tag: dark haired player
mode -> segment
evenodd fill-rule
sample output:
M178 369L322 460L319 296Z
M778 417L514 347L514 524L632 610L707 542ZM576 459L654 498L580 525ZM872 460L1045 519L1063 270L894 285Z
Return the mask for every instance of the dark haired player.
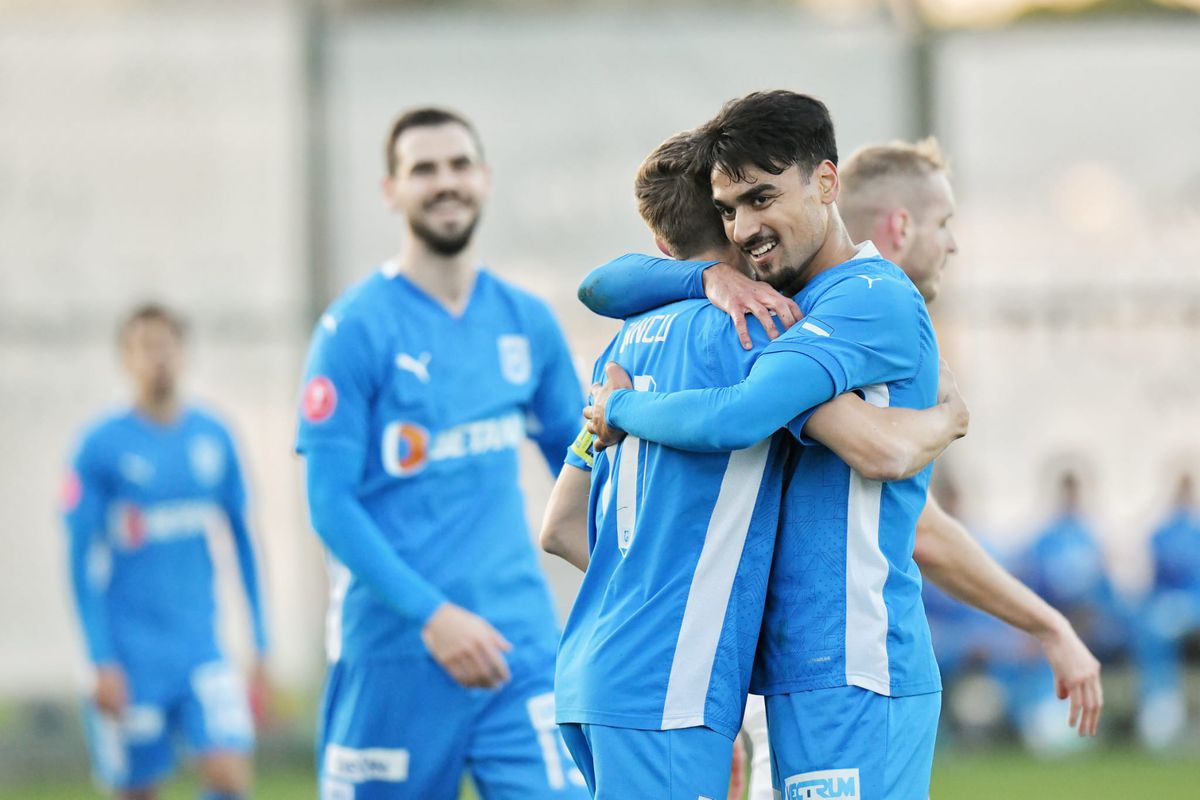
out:
M547 305L477 265L470 244L490 180L474 127L454 112L422 107L397 119L386 140L385 198L408 225L402 251L332 304L314 332L307 364L297 448L305 457L311 523L331 553L331 596L327 634L329 660L318 745L322 800L454 799L464 772L469 772L485 800L586 797L582 778L565 753L554 718L553 669L558 636L550 594L533 549L518 481L518 448L527 436L535 440L556 472L577 428L581 392L563 336Z
M97 685L85 716L96 777L127 800L151 800L175 766L175 738L182 738L197 760L205 800L238 800L249 796L254 729L245 685L217 642L213 566L205 534L215 525L226 523L233 539L250 612L259 663L255 673L255 692L265 692L267 639L253 547L245 516L245 491L232 439L225 426L209 413L179 401L178 382L182 364L183 326L176 314L156 304L135 309L119 329L119 350L136 392L132 408L105 417L84 432L65 490L64 515L69 534L72 587Z

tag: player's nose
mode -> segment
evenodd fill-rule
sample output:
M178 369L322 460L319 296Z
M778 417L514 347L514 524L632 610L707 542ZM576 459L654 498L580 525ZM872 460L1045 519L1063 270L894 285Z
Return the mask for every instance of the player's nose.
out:
M740 246L744 246L755 238L761 230L761 226L754 214L748 210L739 209L735 211L732 227L731 241Z

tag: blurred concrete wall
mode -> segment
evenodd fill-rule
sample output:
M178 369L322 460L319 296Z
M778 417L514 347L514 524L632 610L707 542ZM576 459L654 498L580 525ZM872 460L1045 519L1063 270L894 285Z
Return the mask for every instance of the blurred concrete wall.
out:
M137 6L73 21L34 11L6 16L0 30L0 344L1 434L9 444L0 462L0 694L61 693L80 673L81 653L66 590L64 544L54 512L56 488L75 433L86 420L124 397L111 346L111 325L132 301L155 296L177 305L196 323L190 389L233 421L253 484L281 681L309 685L321 674L320 621L325 592L318 548L304 516L299 466L290 450L297 377L305 346L311 274L325 275L318 291L341 289L397 250L401 227L379 201L383 133L399 108L430 102L458 107L477 122L495 172L495 191L480 231L480 254L491 266L553 302L584 371L614 328L576 307L573 286L590 267L618 253L654 247L634 211L630 187L637 164L661 138L710 117L726 99L759 87L795 87L824 97L834 111L842 149L913 133L905 42L886 28L831 29L800 15L772 12L502 15L480 12L338 16L325 22L317 62L309 61L302 19L280 9L155 11ZM939 316L946 352L958 368L974 411L972 435L947 458L964 477L971 514L986 529L1019 534L1040 514L1039 464L1067 446L1093 455L1101 490L1098 517L1137 526L1162 493L1155 466L1168 449L1195 444L1198 385L1189 371L1200 313L1184 309L1200 290L1194 237L1200 179L1188 136L1200 112L1182 77L1200 67L1195 30L1054 29L1043 32L952 37L938 51L936 96L940 129L955 160L962 208L961 254ZM524 471L531 521L538 521L550 481L532 453ZM247 640L240 598L226 569L227 637L242 654ZM305 119L313 89L324 99L319 153L306 150ZM578 582L567 567L547 563L563 609ZM1142 531L1108 525L1107 534L1131 538ZM320 82L305 83L313 62Z

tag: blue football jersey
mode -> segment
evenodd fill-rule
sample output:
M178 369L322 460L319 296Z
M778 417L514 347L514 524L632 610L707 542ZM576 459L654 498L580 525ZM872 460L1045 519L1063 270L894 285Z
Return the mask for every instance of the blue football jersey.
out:
M760 622L778 518L786 444L782 435L731 453L689 453L631 437L595 456L589 502L590 563L563 632L556 672L557 721L654 730L707 726L731 738L739 731ZM668 391L738 382L748 372L756 353L742 350L728 316L704 302L689 299L629 319L596 364L596 380L602 379L605 362L621 363L640 390ZM566 459L582 469L589 466L576 445ZM760 327L751 325L760 346L767 340Z
M883 483L862 478L828 448L800 434L811 411L794 419L789 428L804 444L784 496L779 534L752 690L763 695L851 685L894 697L940 690L940 681L921 598L922 579L913 558L916 521L924 506L930 468L907 480ZM814 359L828 371L839 393L854 389L875 405L923 409L935 405L940 365L936 340L924 302L908 277L867 243L853 259L817 275L795 299L806 317L765 348L761 358L777 358L781 352L799 353Z
M232 441L225 427L208 413L190 407L172 424L157 423L132 410L111 416L89 428L77 450L64 501L68 528L85 551L84 589L77 586L89 654L94 663L118 662L139 681L169 680L196 665L222 656L217 642L213 568L206 532L242 517L246 496ZM256 613L255 626L262 646L261 616ZM96 608L86 597L94 593Z
M518 478L518 450L527 435L536 441L556 469L579 424L582 394L563 335L545 303L480 269L469 302L460 315L453 314L388 263L333 303L314 331L307 364L297 449L301 453L316 445L355 448L366 454L357 498L402 559L449 600L483 616L517 647L534 646L552 651L558 636L550 594L533 549ZM327 628L329 658L390 658L423 652L419 622L399 614L369 587L335 563Z
M1150 540L1154 576L1152 588L1157 591L1186 591L1200 597L1200 518L1195 509L1189 506L1178 506L1156 530Z

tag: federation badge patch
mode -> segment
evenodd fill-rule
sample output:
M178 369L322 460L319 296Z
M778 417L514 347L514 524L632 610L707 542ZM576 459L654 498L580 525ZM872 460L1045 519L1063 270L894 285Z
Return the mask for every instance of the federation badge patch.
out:
M302 413L305 420L311 423L320 423L329 419L333 414L337 405L337 394L335 386L327 377L318 375L310 380L305 389L302 402Z

